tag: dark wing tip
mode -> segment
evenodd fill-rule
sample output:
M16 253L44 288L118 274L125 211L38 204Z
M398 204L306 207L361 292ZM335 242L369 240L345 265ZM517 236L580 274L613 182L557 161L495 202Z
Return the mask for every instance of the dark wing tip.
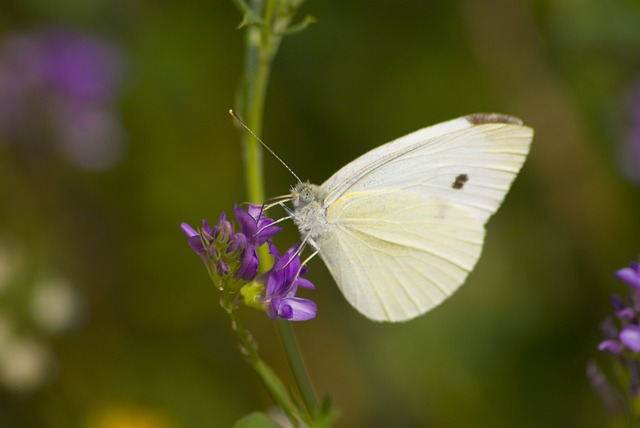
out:
M523 122L519 119L515 117L497 113L478 113L465 116L465 119L474 125L478 125L490 123L499 123L508 124L523 125Z

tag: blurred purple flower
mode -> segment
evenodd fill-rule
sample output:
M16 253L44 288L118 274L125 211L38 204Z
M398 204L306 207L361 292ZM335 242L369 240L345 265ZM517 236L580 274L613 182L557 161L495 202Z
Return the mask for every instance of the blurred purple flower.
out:
M611 302L615 315L621 325L621 329L619 333L610 316L601 324L601 328L605 336L605 340L598 345L598 349L604 352L616 354L621 354L628 350L635 352L640 352L640 319L639 315L640 301L640 266L632 262L628 268L619 269L616 273L616 277L627 284L630 288L632 292L629 297L630 305L623 301L619 296L615 295L611 296Z
M41 40L45 62L45 77L48 81L47 83L59 93L79 102L81 101L102 103L111 100L117 89L122 71L122 60L120 55L111 44L84 35L61 31L46 33Z
M637 184L640 184L640 78L631 89L629 97L629 106L631 126L621 149L620 157L620 161L622 165L622 170L629 179Z
M8 38L0 49L0 133L10 140L18 140L34 145L50 139L61 154L77 165L87 169L105 169L116 163L121 154L124 135L121 124L113 111L113 104L117 97L123 67L121 54L112 44L86 35L68 30L54 29L16 35Z
M277 259L268 275L266 290L263 302L268 315L272 319L280 318L291 321L302 321L315 318L317 310L316 304L311 300L295 297L298 287L314 289L313 284L308 280L300 277L308 271L301 264L297 251L299 244L292 247L281 257L275 246L269 242L270 253Z
M600 325L605 339L598 344L598 350L612 355L614 364L616 368L613 372L616 378L616 382L610 384L601 370L592 362L588 367L587 373L593 387L612 414L620 413L630 410L621 405L622 401L618 397L633 403L640 397L640 291L640 269L637 264L631 263L629 268L624 268L617 271L616 276L630 287L629 304L616 295L612 296L611 301L617 320L617 324L612 317L607 317ZM632 417L636 421L640 421L640 413L632 409L631 414L624 416L628 419Z

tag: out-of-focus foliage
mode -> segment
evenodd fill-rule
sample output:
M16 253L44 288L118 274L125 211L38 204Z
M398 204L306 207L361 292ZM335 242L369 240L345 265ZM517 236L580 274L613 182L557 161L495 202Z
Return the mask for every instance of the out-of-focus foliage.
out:
M612 274L640 254L640 91L640 7L635 1L481 0L307 2L303 9L318 21L302 33L285 39L275 63L267 100L264 138L302 178L319 182L364 151L421 127L472 112L497 111L519 116L536 130L531 155L498 214L490 221L484 255L464 287L442 306L414 321L397 325L373 324L348 307L319 260L311 261L309 277L317 286L318 319L295 327L318 392L331 392L342 415L337 427L479 427L602 427L607 418L585 376L587 361L598 357L599 322L609 311L608 294L622 291ZM236 29L240 16L230 0L139 2L117 0L0 2L0 404L0 427L225 427L256 408L267 412L271 402L243 359L203 266L186 244L179 223L212 219L244 199L239 138L227 111L232 105L243 57L243 32ZM262 313L246 311L246 321L260 343L263 356L279 370L287 372L269 320ZM105 75L108 92L67 92L65 64ZM293 180L273 158L265 156L267 191L273 196L285 193ZM88 51L46 60L55 50L46 43L59 33ZM291 225L278 237L284 249L298 239ZM23 60L7 72L10 50ZM43 41L43 53L34 56L34 47Z

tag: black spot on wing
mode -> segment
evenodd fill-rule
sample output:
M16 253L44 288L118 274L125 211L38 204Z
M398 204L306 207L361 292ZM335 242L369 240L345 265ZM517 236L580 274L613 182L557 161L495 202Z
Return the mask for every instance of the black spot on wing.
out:
M457 176L452 184L452 188L455 189L459 190L463 188L464 184L469 181L469 179L468 175L463 173L464 174L460 174Z
M474 125L478 125L490 123L499 123L521 125L523 124L521 120L515 117L497 113L478 113L465 116L465 119Z

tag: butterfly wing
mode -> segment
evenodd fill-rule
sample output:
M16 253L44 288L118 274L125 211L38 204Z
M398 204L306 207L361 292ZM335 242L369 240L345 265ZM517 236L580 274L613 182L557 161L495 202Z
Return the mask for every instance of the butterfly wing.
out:
M330 193L325 202L326 208L347 193L379 189L413 190L427 197L436 197L464 206L484 223L498 209L527 156L533 136L533 129L522 125L519 119L497 114L474 114L422 129L376 148L343 167L321 186Z
M429 310L454 292L463 282L476 263L481 251L484 234L483 225L468 209L441 199L425 197L414 191L385 191L376 190L349 194L336 201L327 212L327 220L333 227L332 232L323 235L315 242L325 263L348 301L365 316L378 321L400 321L410 319Z
M323 203L330 231L315 239L320 254L346 298L356 309L374 320L398 321L412 318L429 310L454 292L462 283L479 258L484 238L484 224L500 205L526 158L534 132L513 117L494 114L475 114L423 129L376 148L348 164L327 180L321 187L329 192Z

